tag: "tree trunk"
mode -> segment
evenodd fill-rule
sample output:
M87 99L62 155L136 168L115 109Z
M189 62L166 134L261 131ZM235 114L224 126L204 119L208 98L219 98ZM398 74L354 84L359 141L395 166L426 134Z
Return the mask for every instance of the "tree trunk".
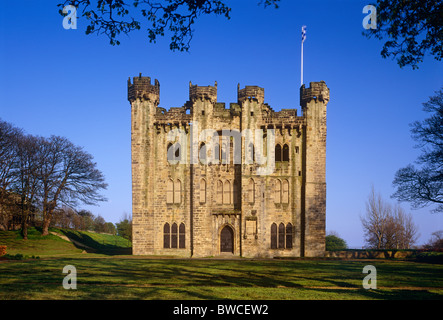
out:
M49 234L49 231L48 231L50 223L50 219L49 217L45 217L43 221L42 228L42 236L45 236Z

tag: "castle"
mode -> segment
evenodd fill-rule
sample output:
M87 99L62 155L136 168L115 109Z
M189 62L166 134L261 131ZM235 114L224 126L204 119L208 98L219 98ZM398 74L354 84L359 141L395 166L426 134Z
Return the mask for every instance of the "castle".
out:
M325 175L326 145L326 110L329 99L329 90L324 81L310 83L310 87L300 86L300 100L302 115L298 115L296 109L286 109L276 112L264 100L264 89L257 86L237 87L237 103L230 103L229 108L217 101L217 83L213 86L200 86L189 83L189 100L182 107L166 109L160 107L160 85L157 79L152 85L151 78L140 75L128 80L128 99L131 105L132 198L133 240L133 255L169 255L185 257L206 257L223 255L249 257L305 257L323 256L325 249L326 182Z

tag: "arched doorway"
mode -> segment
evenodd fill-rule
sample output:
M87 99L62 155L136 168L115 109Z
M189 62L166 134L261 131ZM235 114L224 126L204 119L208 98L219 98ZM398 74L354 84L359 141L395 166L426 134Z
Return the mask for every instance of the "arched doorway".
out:
M226 225L221 231L220 236L220 252L223 253L234 253L234 234L233 230L230 226Z

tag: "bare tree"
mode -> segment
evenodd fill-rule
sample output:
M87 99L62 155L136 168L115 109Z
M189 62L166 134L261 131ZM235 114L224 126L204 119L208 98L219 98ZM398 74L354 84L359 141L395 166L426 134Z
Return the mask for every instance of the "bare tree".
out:
M368 247L379 249L410 249L412 245L416 242L418 235L418 229L413 220L411 214L408 214L398 205L394 207L383 199L380 194L375 192L373 186L366 205L366 214L361 220L365 235L365 240Z
M390 205L385 202L382 198L380 194L376 194L374 187L372 187L368 200L366 204L366 215L360 218L363 226L365 237L366 242L372 247L376 247L377 249L381 249L385 240L387 226L389 222L390 209L391 211Z

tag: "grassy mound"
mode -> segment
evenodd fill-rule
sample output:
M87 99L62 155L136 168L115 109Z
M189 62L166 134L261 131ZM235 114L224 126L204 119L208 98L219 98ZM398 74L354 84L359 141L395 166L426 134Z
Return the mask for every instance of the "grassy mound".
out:
M14 231L0 231L0 245L7 245L7 255L14 256L20 255L24 257L29 256L29 257L36 256L42 257L53 256L82 254L82 252L92 252L106 254L131 254L131 243L122 237L105 234L98 234L90 232L62 229L51 228L49 231L61 235L59 236L51 233L46 236L42 236L41 231L37 228L28 228L28 240L24 240L20 230ZM63 240L61 236L65 236Z

